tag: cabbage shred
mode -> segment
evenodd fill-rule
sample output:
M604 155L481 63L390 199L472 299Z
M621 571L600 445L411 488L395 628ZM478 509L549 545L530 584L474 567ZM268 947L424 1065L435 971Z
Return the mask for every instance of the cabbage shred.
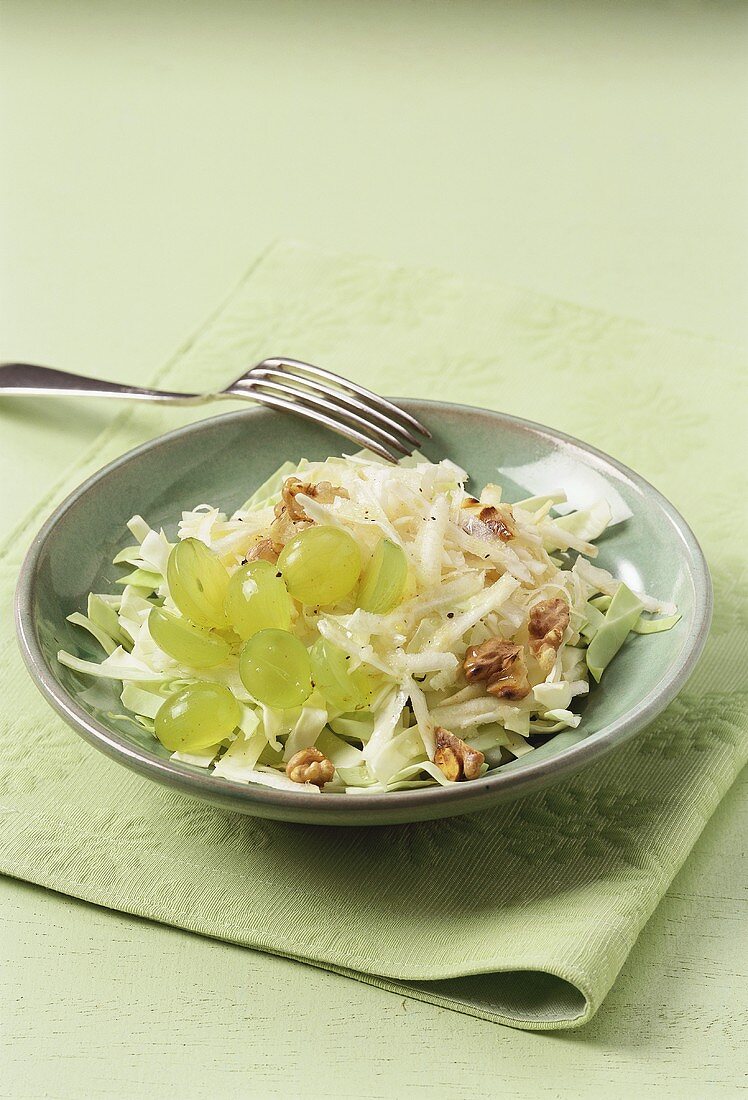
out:
M467 473L447 459L434 464L418 454L393 466L363 452L322 462L286 463L231 517L207 503L181 515L178 538L198 538L218 554L230 573L240 566L253 545L268 533L284 480L293 475L306 483L329 482L348 492L326 504L301 494L297 499L312 522L340 527L354 536L366 562L383 535L400 545L407 555L409 576L405 598L392 612L378 616L355 607L355 595L333 609L299 607L292 629L308 645L321 635L349 655L351 669L364 665L378 686L365 711L339 714L315 691L301 708L278 711L251 698L239 677L237 654L217 668L196 670L174 662L151 638L146 620L153 605L175 610L165 578L170 542L137 515L127 524L135 541L114 559L130 571L120 580L121 594L90 594L86 614L75 612L68 619L91 633L105 653L102 661L87 661L62 651L58 660L79 673L122 681L122 707L148 730L167 696L187 684L208 678L227 685L242 705L242 719L232 738L197 754L174 754L174 758L234 781L319 794L317 786L291 782L284 765L298 749L316 745L336 768L324 792L359 794L451 784L435 763L435 728L440 725L486 755L485 772L530 752L549 735L580 724L582 716L573 709L631 635L672 628L679 619L675 607L636 591L589 561L598 554L593 542L612 522L606 501L558 516L554 509L567 500L560 490L511 504L512 536L505 541L469 520ZM463 663L467 648L497 637L527 647L529 614L539 602L560 597L570 605L570 620L549 672L528 656L529 695L517 701L493 698L483 683L466 684ZM487 485L479 503L504 508L500 486Z

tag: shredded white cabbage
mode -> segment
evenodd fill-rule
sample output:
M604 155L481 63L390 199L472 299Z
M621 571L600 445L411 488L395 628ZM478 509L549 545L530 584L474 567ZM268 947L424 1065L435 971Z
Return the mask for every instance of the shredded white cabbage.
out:
M89 660L61 651L59 661L80 674L122 681L121 704L147 730L170 693L199 679L226 684L240 703L242 719L231 738L197 753L173 753L174 759L205 769L222 779L318 794L318 785L294 782L285 773L286 762L299 750L315 746L335 767L326 791L354 794L451 784L438 755L437 732L445 729L485 757L480 775L529 752L551 733L578 726L582 718L569 707L589 690L589 673L597 680L631 632L646 634L673 627L679 619L673 605L630 590L618 578L586 560L598 552L592 543L612 521L607 500L558 516L555 506L569 507L561 490L506 505L499 485L486 485L477 507L465 488L467 473L448 460L434 464L418 454L393 467L365 452L321 462L286 463L230 517L208 503L182 514L178 536L196 538L214 550L230 573L237 569L258 539L268 534L286 477L298 477L309 487L325 481L347 493L325 503L301 491L297 499L311 522L342 528L354 537L366 562L383 535L404 549L409 581L401 603L380 616L357 608L354 597L336 608L296 608L292 629L307 646L321 636L348 654L351 670L364 667L377 685L365 710L341 715L315 690L303 707L281 712L252 698L240 680L236 647L223 666L200 671L179 664L157 647L148 630L148 616L154 605L176 610L165 579L171 542L137 515L127 524L135 541L114 559L132 570L121 580L122 594L91 594L85 614L74 612L69 620L89 632L105 652L102 660ZM467 649L497 638L521 647L528 689L518 698L487 692L487 681L467 683L464 666ZM532 610L559 597L568 607L568 622L545 664L534 650L528 631ZM481 507L499 509L509 524L509 536L500 538L478 515ZM578 554L572 568L561 568L558 551ZM665 618L644 618L659 611Z

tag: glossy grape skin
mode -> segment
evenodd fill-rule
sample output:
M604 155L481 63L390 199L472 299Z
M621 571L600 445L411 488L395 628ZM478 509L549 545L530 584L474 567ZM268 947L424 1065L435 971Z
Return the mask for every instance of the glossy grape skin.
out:
M287 543L280 555L277 564L290 595L306 606L322 606L333 605L346 597L355 587L361 573L361 560L359 548L352 536L346 532L330 526L313 526L302 531Z
M357 599L358 606L369 613L384 614L392 610L403 598L407 586L408 572L407 558L403 548L384 536L379 542L372 557L363 572Z
M228 621L239 636L245 640L261 630L269 628L288 630L291 622L292 602L282 578L278 576L278 567L262 560L258 560L249 563L236 571L230 578L224 608Z
M194 624L204 627L223 627L227 625L224 610L224 603L229 581L228 573L216 554L202 542L193 538L187 538L177 543L170 552L167 567L167 578L170 594L179 611Z
M176 691L166 699L157 713L155 721L155 733L160 742L170 751L191 752L206 748L218 743L231 734L241 719L241 706L226 686L208 681L201 681Z
M349 712L361 709L368 704L374 688L373 681L361 666L351 672L348 656L339 648L323 638L319 638L309 650L313 683L316 690L320 692L331 707L342 712Z
M162 650L176 661L194 668L207 668L216 666L224 662L229 656L230 648L227 642L219 636L194 625L187 620L162 608L155 607L149 612L148 623L149 631L153 639Z
M287 631L275 629L265 629L253 635L245 644L240 656L240 676L247 691L258 701L280 709L288 709L302 705L312 692L310 656L300 640Z

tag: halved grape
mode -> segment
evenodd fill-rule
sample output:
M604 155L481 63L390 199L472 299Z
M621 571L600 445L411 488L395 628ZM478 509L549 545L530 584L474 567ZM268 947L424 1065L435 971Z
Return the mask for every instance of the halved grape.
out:
M291 620L292 602L282 578L277 575L277 567L263 560L259 560L248 563L235 572L230 578L224 608L228 620L240 638L247 639L259 631L268 628L288 630Z
M361 667L351 671L349 658L342 650L323 638L319 638L309 650L313 683L332 707L343 712L351 712L367 706L374 689L374 683L366 671Z
M241 709L238 702L226 686L208 681L201 681L178 690L167 698L157 713L155 721L155 734L164 746L171 751L192 752L216 744L228 736L241 720Z
M148 625L151 636L158 646L167 654L181 663L196 668L206 668L218 665L226 660L230 651L228 643L221 637L194 625L184 618L158 607L154 607L150 612L148 618Z
M245 644L240 656L240 676L248 692L259 701L276 708L286 709L302 705L312 692L310 658L306 649L300 640L287 631L276 629L265 629L253 635Z
M379 542L371 559L364 570L357 600L358 606L364 610L376 614L384 614L393 609L403 598L407 584L408 570L407 558L403 548L384 536Z
M352 536L343 530L329 526L313 526L302 531L287 543L279 557L277 565L282 574L288 590L293 597L308 606L331 605L340 601L352 591L360 575L361 561L359 548Z
M191 622L204 627L223 627L227 625L224 610L224 602L229 581L228 573L217 555L202 542L194 538L187 538L177 543L170 552L167 567L167 580L171 597L178 608Z

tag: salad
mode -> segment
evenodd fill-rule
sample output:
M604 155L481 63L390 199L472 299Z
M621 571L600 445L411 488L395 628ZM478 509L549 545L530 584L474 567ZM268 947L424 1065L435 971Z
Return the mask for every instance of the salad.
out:
M354 795L474 781L583 720L576 708L631 634L667 630L679 620L675 607L636 591L590 561L598 554L594 542L612 522L604 499L583 510L569 510L562 490L507 503L498 484L487 484L476 499L465 488L469 475L448 459L434 463L417 454L393 466L363 452L320 462L286 463L230 517L208 503L182 513L175 544L137 515L127 524L134 540L113 561L129 570L117 582L119 592L89 594L86 615L75 611L68 620L91 633L104 651L99 662L60 651L58 661L80 673L122 682L121 709L178 760L213 771L213 776L288 790Z

